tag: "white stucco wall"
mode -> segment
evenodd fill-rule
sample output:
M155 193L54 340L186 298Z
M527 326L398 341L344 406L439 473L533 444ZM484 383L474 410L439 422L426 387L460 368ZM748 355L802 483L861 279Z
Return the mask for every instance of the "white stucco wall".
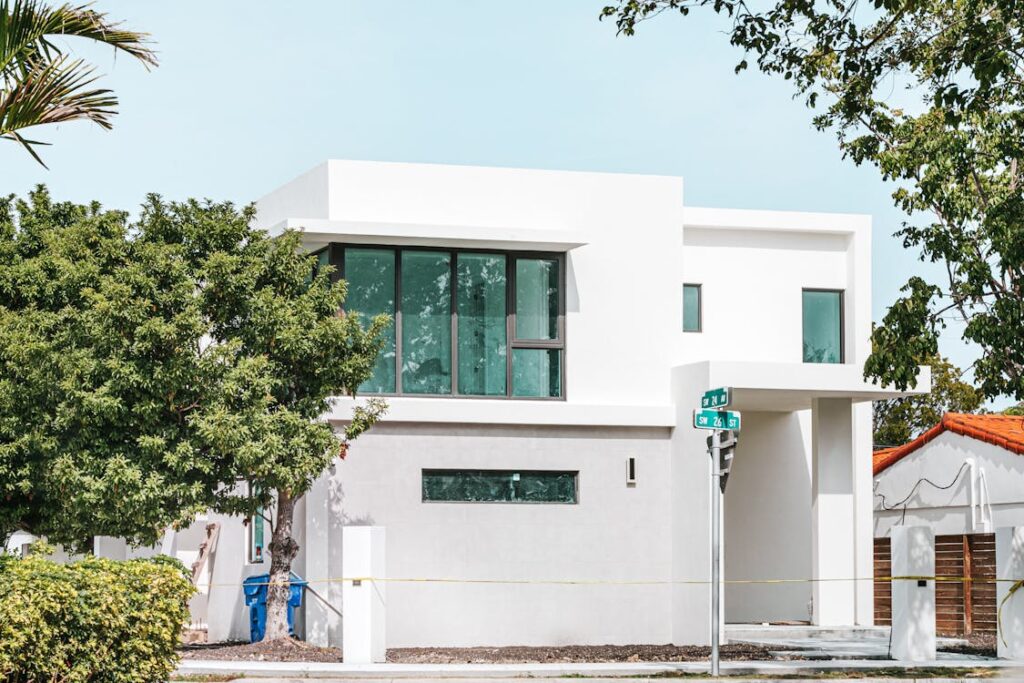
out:
M358 242L403 243L392 231L421 234L417 243L451 247L466 246L467 238L477 234L473 247L502 239L503 248L513 248L519 239L524 249L544 248L535 241L546 234L571 235L578 245L567 255L567 344L572 349L566 364L566 394L569 401L587 404L667 405L669 396L669 374L681 325L681 290L683 181L675 177L346 161L332 160L258 201L259 224L270 229L286 215L302 226L305 218L328 220L309 233L311 245L331 240L343 242L354 224L380 226L380 237L360 234ZM304 203L303 197L319 197L325 186L329 198L325 215L322 202Z
M889 511L882 509L884 495L887 508L905 498L923 477L941 486L953 484L949 489L941 490L926 483L919 486L906 505L906 515L902 523L907 526L930 526L936 535L992 532L998 527L1024 526L1024 457L992 444L947 431L875 476L874 503L874 537L890 536L892 527L901 524L903 506ZM978 524L972 526L971 505L971 475L968 467L957 477L957 473L968 459L974 459L979 475L983 472L989 498L992 523L986 528ZM976 519L981 522L980 510L976 509Z
M396 578L510 579L542 582L534 584L412 583L388 583L387 637L388 647L668 642L672 639L670 585L617 585L623 580L667 581L671 574L672 542L669 523L671 450L668 429L535 428L383 424L361 437L330 477L331 507L339 524L372 524L387 528L387 575ZM423 503L420 471L425 468L562 469L579 471L579 504ZM331 573L341 576L340 534L329 534ZM626 486L627 458L637 458L637 485ZM610 582L596 585L551 585L542 581L584 579Z
M810 411L786 413L747 413L725 495L725 578L731 580L807 578L811 572ZM808 620L811 589L808 583L781 584L728 584L725 591L725 612L727 621L742 623L787 620Z

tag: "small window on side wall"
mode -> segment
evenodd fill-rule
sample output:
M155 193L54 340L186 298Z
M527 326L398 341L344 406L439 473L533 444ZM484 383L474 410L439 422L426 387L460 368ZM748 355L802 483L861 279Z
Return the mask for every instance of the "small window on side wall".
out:
M268 538L267 529L266 510L264 509L261 514L253 516L249 521L248 528L248 559L249 563L256 564L263 563L266 556L266 546Z
M683 284L683 332L702 332L702 307L701 284Z
M843 332L843 292L836 290L805 289L802 293L803 339L803 362L837 364L844 362Z

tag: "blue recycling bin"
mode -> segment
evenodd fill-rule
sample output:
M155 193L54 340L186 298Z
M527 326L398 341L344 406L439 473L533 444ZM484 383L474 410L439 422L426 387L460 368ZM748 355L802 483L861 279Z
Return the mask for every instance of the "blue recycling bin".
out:
M267 608L267 591L270 578L268 573L247 578L243 582L244 601L250 612L250 642L262 641L265 631ZM289 634L294 636L294 610L302 605L303 588L309 583L291 572L289 584L290 593L287 611Z

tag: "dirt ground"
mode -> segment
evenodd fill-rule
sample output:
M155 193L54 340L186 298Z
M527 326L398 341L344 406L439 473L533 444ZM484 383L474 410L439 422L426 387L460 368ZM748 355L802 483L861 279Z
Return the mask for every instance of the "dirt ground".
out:
M710 656L710 648L705 646L643 645L603 645L594 646L527 647L523 646L503 647L447 648L401 648L388 650L388 661L399 663L570 663L631 662L675 662L705 660ZM728 660L763 660L772 659L767 648L745 644L728 644L721 647L721 658Z
M943 652L992 657L996 656L997 643L995 634L973 634L967 638L969 644L954 646L943 646L939 649Z
M284 638L266 642L252 643L243 642L184 645L179 649L183 659L292 662L342 662L341 650L334 648L321 648L290 638Z
M660 645L631 645L623 646L605 645L601 646L439 648L401 648L388 650L387 661L397 663L424 663L443 664L466 663L544 663L697 661L707 659L710 653L709 647ZM204 644L183 646L181 652L184 659L298 662L342 662L341 650L334 648L320 648L292 639L281 639L274 641L253 644L245 643ZM728 660L766 660L772 658L766 648L743 644L729 644L722 647L721 657Z
M524 646L457 648L405 648L389 649L387 655L388 662L401 663L457 664L466 663L580 663L621 662L677 662L707 660L711 649L704 646L641 645L604 645L593 646L529 647ZM260 643L230 643L185 645L180 649L184 659L296 662L342 662L342 652L336 648L320 648L292 638ZM722 646L721 657L725 660L745 661L774 659L767 648L749 644L736 643ZM995 635L972 635L967 645L941 647L944 652L994 657L996 648ZM772 650L786 649L773 646Z

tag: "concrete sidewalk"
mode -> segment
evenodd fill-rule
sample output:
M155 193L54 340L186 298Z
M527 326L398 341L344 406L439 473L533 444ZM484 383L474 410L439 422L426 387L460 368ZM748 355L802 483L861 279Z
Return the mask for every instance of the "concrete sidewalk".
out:
M337 680L352 679L401 680L406 683L418 680L455 679L486 679L492 682L496 679L547 678L622 678L672 675L709 675L708 662L555 664L390 664L296 663L282 662L182 660L177 671L178 676L212 675L223 676L231 675L255 679L267 683L266 679L316 678ZM722 676L812 676L817 673L830 674L834 678L836 672L845 671L857 672L860 677L877 670L883 679L894 669L918 670L923 676L935 669L997 669L1001 680L1024 680L1024 662L991 659L985 660L963 658L922 663L876 660L809 661L728 661L721 664ZM934 672L940 676L956 675Z

